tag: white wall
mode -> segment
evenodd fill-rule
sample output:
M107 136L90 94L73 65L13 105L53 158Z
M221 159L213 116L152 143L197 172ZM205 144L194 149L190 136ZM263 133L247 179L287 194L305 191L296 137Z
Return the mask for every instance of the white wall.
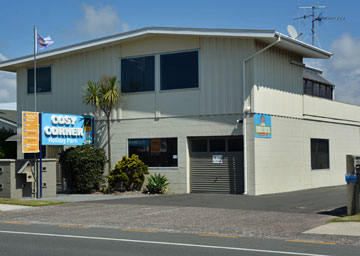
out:
M352 154L356 155L360 154L360 128L355 126L289 118L276 117L272 116L272 138L255 138L255 194L261 194L274 193L329 186L340 185L345 184L345 178L346 154ZM330 168L322 170L311 170L311 154L310 139L312 138L329 139L330 163Z

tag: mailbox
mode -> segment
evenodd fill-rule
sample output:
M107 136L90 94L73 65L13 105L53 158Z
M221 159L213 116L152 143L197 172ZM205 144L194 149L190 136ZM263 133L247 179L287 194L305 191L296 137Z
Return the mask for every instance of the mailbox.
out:
M20 174L25 174L26 176L26 182L33 182L35 181L33 173L34 173L33 168L31 165L31 164L28 160L21 168L17 173Z
M360 213L360 156L352 155L347 155L346 158L346 171L345 180L347 183L347 214L349 215L353 215L359 213Z

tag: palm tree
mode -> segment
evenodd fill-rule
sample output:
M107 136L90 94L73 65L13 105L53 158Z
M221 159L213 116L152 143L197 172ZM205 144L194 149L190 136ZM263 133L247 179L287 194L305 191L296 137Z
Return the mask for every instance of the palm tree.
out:
M90 81L84 86L83 104L90 105L95 108L96 111L101 111L105 114L106 118L107 129L108 143L108 169L110 172L111 166L111 146L110 123L110 116L112 111L116 105L120 102L121 98L120 92L118 88L119 84L116 77L104 76L98 82Z

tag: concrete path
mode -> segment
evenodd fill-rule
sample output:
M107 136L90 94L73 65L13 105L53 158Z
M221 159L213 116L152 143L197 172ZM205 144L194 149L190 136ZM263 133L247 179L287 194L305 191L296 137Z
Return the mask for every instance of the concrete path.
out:
M303 233L308 234L313 234L330 235L334 235L355 236L360 236L360 222L340 222L336 223L329 223L312 229L305 232Z
M64 202L76 202L97 201L118 199L133 198L143 197L147 197L150 195L138 193L123 193L119 195L94 194L59 194L55 197L51 198L42 198L41 200L61 201Z
M13 205L5 204L0 204L0 211L5 211L20 210L31 208L32 207L26 206Z

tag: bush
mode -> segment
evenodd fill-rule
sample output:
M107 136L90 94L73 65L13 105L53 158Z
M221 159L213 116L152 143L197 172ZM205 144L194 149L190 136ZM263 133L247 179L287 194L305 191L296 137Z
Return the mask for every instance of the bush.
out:
M105 164L107 160L104 150L100 148L96 148L91 145L84 145L70 148L61 153L60 158L60 162L62 166L64 175L67 181L68 185L72 191L80 193L89 193L95 190L99 190L100 185L104 179L104 170Z
M109 184L112 190L124 190L129 191L136 190L140 190L144 182L146 174L149 174L148 167L140 160L138 155L133 154L130 158L123 156L121 160L116 164L115 169L110 170L110 173L108 177Z
M16 134L15 132L9 129L1 128L0 131L0 158L15 159L16 159L16 153L17 151L16 146L17 148L16 142L10 141L12 142L6 142L5 140L11 136Z
M161 194L165 193L168 189L169 182L165 176L165 175L156 174L154 175L150 175L150 177L148 179L148 183L146 186L148 193L153 194Z

